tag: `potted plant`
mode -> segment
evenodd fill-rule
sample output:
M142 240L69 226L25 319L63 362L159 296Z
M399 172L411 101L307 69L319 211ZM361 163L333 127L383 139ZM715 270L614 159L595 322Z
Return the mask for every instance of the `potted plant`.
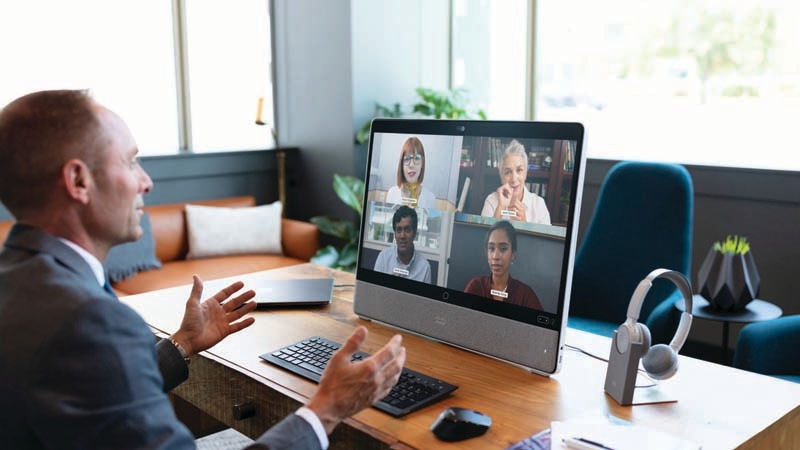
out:
M467 109L469 102L466 90L462 89L438 90L420 87L415 90L418 100L412 106L412 114L406 114L399 103L395 103L392 108L376 103L374 117L394 118L409 117L427 117L439 119L471 119L478 118L486 120L486 114L482 109L472 112ZM368 120L355 135L355 143L364 144L369 140L371 120Z
M728 235L724 242L716 241L709 251L698 273L698 282L701 287L700 294L710 302L712 308L722 311L734 312L742 310L752 300L758 296L760 289L760 280L749 245L746 238L734 235Z
M319 250L310 261L317 264L342 270L354 271L357 260L358 230L352 222L326 216L315 216L309 220L318 226L322 233L341 239L345 243L340 250L330 244ZM363 181L353 176L342 176L333 174L333 188L337 195L344 203L352 208L361 216L363 199L365 186Z

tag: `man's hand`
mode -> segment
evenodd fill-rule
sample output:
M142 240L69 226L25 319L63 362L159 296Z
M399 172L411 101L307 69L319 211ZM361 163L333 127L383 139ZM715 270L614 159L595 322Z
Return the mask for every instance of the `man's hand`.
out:
M221 290L211 297L202 302L200 301L203 291L203 282L198 276L194 274L192 291L186 304L184 316L179 330L171 338L181 345L188 355L194 355L215 345L231 334L239 331L253 324L255 319L251 317L242 319L245 315L254 310L256 306L255 302L250 301L255 295L255 291L249 290L235 297L229 298L244 286L244 282L238 281Z
M350 362L351 355L358 351L366 338L367 330L363 327L358 327L339 350L331 358L320 380L319 388L307 406L318 416L328 434L343 420L371 405L388 394L392 387L397 383L405 361L405 348L401 346L402 336L396 335L380 350L365 360Z

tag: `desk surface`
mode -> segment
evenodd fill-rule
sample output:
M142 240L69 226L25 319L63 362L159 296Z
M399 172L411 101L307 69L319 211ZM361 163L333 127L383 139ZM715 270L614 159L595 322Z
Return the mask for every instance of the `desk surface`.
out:
M358 448L504 448L548 427L551 421L609 414L701 443L703 449L758 448L800 448L800 385L682 356L679 373L656 388L672 393L679 401L672 403L621 407L603 392L606 363L572 350L565 350L562 372L547 378L501 362L403 332L408 367L440 378L460 387L454 394L443 401L399 419L370 408L361 412L338 427L332 438L333 448L349 435L358 434L374 442L367 446L361 440ZM194 400L213 397L218 401L241 402L236 393L224 389L241 378L255 385L245 396L250 399L274 402L286 398L290 404L278 413L283 414L310 398L316 388L315 384L262 361L257 355L312 335L320 335L343 342L357 324L366 326L370 332L363 350L373 352L398 331L355 317L352 305L353 287L336 287L332 305L308 309L278 309L253 312L255 325L227 339L202 355L190 367L191 375L183 394L192 398L191 390L199 391ZM178 328L189 289L189 285L121 298L124 302L136 309L157 333L168 333ZM483 436L463 442L446 444L435 439L428 428L442 410L450 406L459 406L480 410L493 418L493 427ZM234 277L241 280L276 278L334 276L338 283L353 284L353 275L308 264ZM568 328L566 342L607 359L610 339ZM211 414L251 436L259 434L280 415L254 429L230 418L229 405ZM212 369L226 369L222 395L217 396L208 381L191 381L207 376Z

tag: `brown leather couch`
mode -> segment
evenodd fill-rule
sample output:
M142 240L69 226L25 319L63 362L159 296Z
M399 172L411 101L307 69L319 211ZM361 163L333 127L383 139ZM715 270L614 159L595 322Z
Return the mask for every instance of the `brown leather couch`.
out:
M189 284L193 274L198 274L202 279L207 280L287 266L307 262L320 247L320 231L313 223L283 218L281 225L283 255L252 254L248 255L234 255L187 260L188 240L184 208L187 203L212 206L239 207L255 206L255 199L251 195L212 200L187 202L173 204L146 206L145 209L149 214L156 250L156 255L163 264L163 268L141 272L114 285L114 289L121 295L136 294L153 290ZM0 240L4 240L13 222L9 221L0 221Z

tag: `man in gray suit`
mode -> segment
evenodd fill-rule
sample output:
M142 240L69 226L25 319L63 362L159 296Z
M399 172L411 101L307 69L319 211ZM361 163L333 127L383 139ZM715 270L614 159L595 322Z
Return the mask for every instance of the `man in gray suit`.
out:
M4 448L115 449L173 449L194 448L194 438L175 416L165 393L188 378L188 358L252 324L255 319L245 316L255 308L253 291L239 292L244 284L236 282L202 302L203 283L196 275L180 329L154 346L154 336L141 317L117 299L104 282L102 263L113 245L140 238L144 196L153 183L137 161L138 148L126 125L116 114L95 102L85 91L43 91L19 98L0 111L0 200L17 220L0 253L0 445ZM386 395L398 378L406 357L399 334L364 362L350 363L349 355L358 350L366 338L366 329L359 326L332 359L309 403L271 428L250 447L255 448L325 449L328 435L338 423Z

